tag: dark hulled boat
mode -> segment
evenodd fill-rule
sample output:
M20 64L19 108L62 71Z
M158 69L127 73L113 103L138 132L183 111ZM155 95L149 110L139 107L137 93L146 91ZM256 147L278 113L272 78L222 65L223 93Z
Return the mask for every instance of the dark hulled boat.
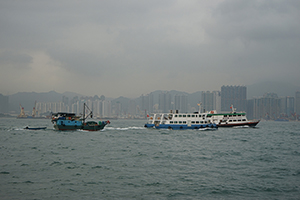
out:
M106 125L110 123L109 121L99 121L99 123L95 121L86 121L87 118L93 116L92 111L88 108L86 104L84 102L83 111L83 116L78 116L74 113L69 113L63 112L53 113L51 122L54 124L54 128L57 130L64 130L62 131L71 130L79 130L94 131L98 131L103 129ZM85 115L86 108L88 111L89 109L89 114Z

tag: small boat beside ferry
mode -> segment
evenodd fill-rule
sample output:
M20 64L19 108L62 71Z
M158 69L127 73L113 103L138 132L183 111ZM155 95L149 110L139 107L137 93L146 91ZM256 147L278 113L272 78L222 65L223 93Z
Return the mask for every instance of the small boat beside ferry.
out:
M147 115L148 121L148 122L143 126L147 128L166 129L182 130L189 129L207 129L205 130L212 129L216 129L219 127L209 119L207 117L208 113L200 113L200 109L199 108L199 112L189 113L178 113L177 109L174 113L171 109L170 113L157 113L150 115L152 116Z
M43 130L47 128L48 127L29 127L27 126L23 129L30 130Z
M235 127L237 126L254 127L261 121L259 120L248 120L245 112L236 112L236 109L235 109L232 104L231 107L232 111L227 113L218 113L215 111L211 111L208 113L207 114L207 118L209 119L219 127Z
M62 131L71 130L79 130L94 131L98 131L103 129L106 125L110 123L109 121L98 121L100 122L92 121L87 121L85 120L89 117L93 117L92 111L88 108L86 104L84 102L83 111L83 116L79 116L74 113L69 113L63 112L53 113L51 122L54 124L54 128L57 130L64 130ZM85 110L86 108L90 111L88 115L85 115Z

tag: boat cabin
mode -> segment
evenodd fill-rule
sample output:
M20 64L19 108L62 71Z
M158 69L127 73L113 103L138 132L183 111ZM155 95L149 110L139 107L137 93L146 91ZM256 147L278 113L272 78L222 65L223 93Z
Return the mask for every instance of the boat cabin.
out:
M171 112L169 113L161 113L151 114L153 115L149 116L148 121L149 124L155 124L156 126L160 124L179 124L177 125L183 124L187 125L206 124L211 123L211 119L207 119L207 114L205 113L201 113L199 114L198 112L194 113L175 113Z

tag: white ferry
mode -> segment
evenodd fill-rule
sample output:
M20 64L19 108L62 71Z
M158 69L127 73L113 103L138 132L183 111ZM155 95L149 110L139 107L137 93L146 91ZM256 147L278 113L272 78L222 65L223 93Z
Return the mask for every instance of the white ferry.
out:
M178 113L177 109L174 113L171 109L170 113L162 113L152 114L151 116L147 115L148 121L148 122L143 126L147 128L166 129L182 130L187 129L216 129L218 128L216 124L212 123L212 121L211 120L207 118L208 113L202 113L198 112L192 113Z
M235 109L232 104L231 107L232 111L227 113L218 113L215 111L211 111L208 113L207 114L207 118L214 123L217 124L218 127L232 127L241 126L250 127L254 127L258 124L260 120L248 120L245 112L236 112L236 109Z

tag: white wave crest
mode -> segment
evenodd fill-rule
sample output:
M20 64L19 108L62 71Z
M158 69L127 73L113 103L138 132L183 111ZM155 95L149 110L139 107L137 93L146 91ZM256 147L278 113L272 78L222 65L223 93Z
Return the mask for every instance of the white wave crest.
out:
M109 130L118 130L122 131L131 130L142 130L147 128L141 127L122 127L124 128L118 127L107 127L104 129Z
M208 127L204 128L201 128L197 130L204 131L213 131L217 130L217 128L213 128Z
M250 128L250 126L246 125L242 126L235 126L232 128Z

